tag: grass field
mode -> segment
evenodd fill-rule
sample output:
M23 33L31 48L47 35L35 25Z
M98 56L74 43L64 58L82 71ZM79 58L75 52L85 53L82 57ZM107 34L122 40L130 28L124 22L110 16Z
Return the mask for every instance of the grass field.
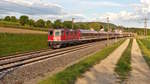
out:
M0 57L9 55L17 53L20 53L28 51L32 51L42 49L48 48L47 41L47 35L39 34L12 34L4 33L0 33Z
M123 82L130 73L131 69L131 51L133 39L131 39L129 44L127 48L122 55L117 64L115 70L116 73L118 74L121 81L119 82Z
M78 77L82 75L82 73L86 72L88 69L97 63L105 58L113 51L125 41L123 40L121 41L120 41L117 43L116 43L113 45L107 47L93 55L88 57L81 61L76 64L73 65L65 69L65 70L60 72L56 74L51 77L47 78L49 79L42 80L39 84L74 84L77 78Z
M150 39L140 39L139 38L138 43L140 47L145 60L149 66L150 68L150 46L149 42L150 44Z

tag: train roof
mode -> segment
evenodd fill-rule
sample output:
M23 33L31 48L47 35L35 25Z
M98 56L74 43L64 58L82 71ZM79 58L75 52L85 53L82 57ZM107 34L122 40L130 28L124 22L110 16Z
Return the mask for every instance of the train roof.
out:
M99 33L96 31L86 30L80 29L78 30L82 33Z
M49 29L49 31L56 30L61 30L74 31L80 31L82 33L99 33L96 31L94 31L82 29L75 29L77 30L71 29Z
M77 30L71 29L65 29L61 28L63 29L49 29L48 31L58 30L67 31L80 31L82 33L98 33L107 34L105 33L114 34L121 34L123 33L117 32L111 32L99 31L100 32L90 30L80 29L75 29Z
M73 31L77 31L72 29L67 29L61 28L63 29L50 29L47 31L58 30L62 30Z

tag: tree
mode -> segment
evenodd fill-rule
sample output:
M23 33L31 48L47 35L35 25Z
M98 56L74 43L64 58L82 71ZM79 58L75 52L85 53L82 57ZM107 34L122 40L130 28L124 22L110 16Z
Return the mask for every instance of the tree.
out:
M4 21L10 21L11 20L10 16L6 16L4 19Z
M47 20L46 23L46 28L52 28L52 22L49 20Z
M11 16L10 19L11 22L17 22L17 18L15 16Z
M45 27L45 21L42 19L38 19L40 20L37 20L35 25L37 26L35 27Z
M62 28L63 26L63 22L62 24L61 20L56 20L53 25L54 28Z
M80 25L78 24L74 24L74 29L80 29Z
M101 31L99 30L103 27L98 23L91 23L90 26L90 28L92 28L97 31Z
M28 24L29 18L30 17L24 15L22 16L21 16L19 20L20 20L20 24L24 26L26 24Z
M64 27L67 28L71 29L72 27L72 21L64 21L63 24Z
M28 25L33 26L35 25L35 21L32 19L31 18L28 22Z
M83 23L81 25L80 23L80 28L83 29L90 29L88 25Z

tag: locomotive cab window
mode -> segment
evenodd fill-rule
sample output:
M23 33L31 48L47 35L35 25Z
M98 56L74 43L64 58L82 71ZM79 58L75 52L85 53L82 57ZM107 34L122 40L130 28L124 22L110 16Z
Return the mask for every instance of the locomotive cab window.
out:
M49 34L51 37L53 35L53 31L50 31Z

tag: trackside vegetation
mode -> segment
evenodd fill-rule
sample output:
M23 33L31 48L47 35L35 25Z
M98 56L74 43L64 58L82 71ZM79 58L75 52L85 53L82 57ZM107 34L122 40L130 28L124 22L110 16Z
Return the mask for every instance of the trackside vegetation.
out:
M39 34L12 34L4 33L0 33L0 57L9 55L13 54L22 53L24 52L38 50L48 48L47 41L47 35Z
M145 60L149 66L150 68L150 47L149 42L150 44L150 39L140 39L139 38L138 43L141 49L143 56Z
M127 48L123 53L121 57L116 65L115 71L118 75L121 83L123 83L128 75L130 74L131 68L131 51L133 39L131 39Z
M118 42L113 44L113 45L106 47L95 54L91 56L89 56L83 60L82 60L79 62L73 65L58 73L46 79L39 82L39 84L74 84L77 78L78 77L82 75L82 73L87 72L85 71L89 70L89 68L98 63L105 58L119 46L125 41L123 40L122 40Z

